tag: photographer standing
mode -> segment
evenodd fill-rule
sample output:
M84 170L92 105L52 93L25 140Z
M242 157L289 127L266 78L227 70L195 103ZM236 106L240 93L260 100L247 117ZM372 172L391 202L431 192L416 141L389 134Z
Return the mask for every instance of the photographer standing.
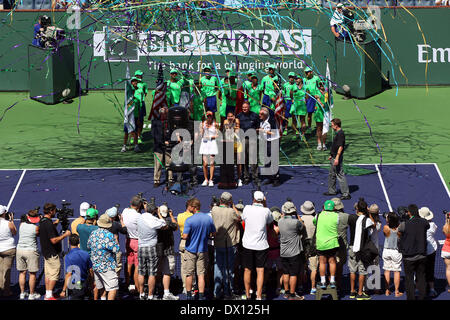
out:
M157 233L157 252L159 259L158 273L162 273L163 277L162 279L164 290L163 300L178 300L179 296L174 296L169 290L171 277L175 271L174 239L173 233L178 229L178 225L173 215L173 211L166 206L168 205L163 205L159 207L161 216L166 223L167 227L159 229Z
M38 210L30 210L28 214L22 216L19 228L19 239L17 244L16 261L16 267L19 272L19 286L21 291L20 296L20 300L23 300L28 295L28 300L35 300L40 298L40 294L36 293L35 294L36 274L39 270L39 254L37 244L37 237L39 233L39 229L38 225L40 218L38 215ZM26 278L27 270L29 273L29 287L30 291L29 295L25 291Z
M97 229L98 229L98 227L95 223L98 215L98 211L97 210L93 208L89 208L86 213L86 220L84 224L79 224L76 229L77 232L79 236L79 245L81 250L88 251L87 244L90 234Z
M80 208L79 212L80 216L72 221L71 228L71 233L73 234L77 234L78 236L77 227L80 224L84 224L87 210L90 208L90 204L88 202L84 202L80 204Z
M157 245L157 230L167 226L166 221L162 218L159 207L156 213L147 206L146 207L146 212L139 216L137 232L138 232L138 283L138 290L140 294L139 296L140 300L145 300L144 285L145 276L148 275L148 295L147 300L153 300L154 296L153 294L155 286L158 262Z
M241 219L239 214L233 203L232 196L229 192L223 192L220 198L220 205L212 208L211 214L217 232L214 239L215 255L214 276L214 294L216 298L220 298L224 294L224 299L232 299L234 294L234 263L237 252L237 246L240 240L240 234L239 223Z
M17 231L13 221L13 214L9 212L5 206L0 206L0 296L8 297L12 295L10 288L10 282L11 268L16 251L16 247L14 243L14 236L16 235Z
M123 216L118 214L118 207L116 206L111 208L110 208L104 213L106 214L111 218L112 222L112 226L109 230L112 234L113 232L114 237L119 245L120 246L119 238L119 234L122 234L127 235L127 229L123 221ZM116 271L119 277L122 266L122 252L119 250L116 254L116 261L117 265L116 267Z
M57 218L54 223L52 220L56 213L56 205L52 203L46 203L44 206L44 216L40 222L40 229L39 233L40 237L41 252L44 257L45 284L46 290L45 300L57 300L53 295L53 290L59 278L61 265L60 258L60 254L62 250L61 244L62 240L71 235L71 232L67 229L63 235L59 235L56 226L59 222Z
M441 256L444 260L446 267L446 276L448 284L448 288L447 290L450 294L450 213L446 212L446 222L443 228L443 232L446 237L444 244L442 249Z
M408 206L408 214L409 218L406 222L402 222L397 230L400 237L399 244L399 251L402 253L405 273L405 285L407 300L416 300L415 293L416 285L419 292L418 300L424 300L426 295L426 280L425 276L427 243L427 231L430 226L427 220L420 218L417 205L412 204Z

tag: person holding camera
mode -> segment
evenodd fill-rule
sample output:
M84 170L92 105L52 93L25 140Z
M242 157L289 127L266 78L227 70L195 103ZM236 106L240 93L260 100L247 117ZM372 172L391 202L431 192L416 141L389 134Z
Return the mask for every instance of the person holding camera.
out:
M144 284L145 276L148 275L148 293L147 300L156 300L156 296L154 296L154 292L156 281L157 270L159 259L157 252L158 229L167 228L166 222L161 215L160 209L158 207L155 213L146 202L145 206L146 212L140 215L137 221L138 243L138 282L139 300L145 300Z
M435 291L434 286L435 276L434 278L435 268L436 252L438 245L434 237L437 230L437 225L432 221L434 216L428 207L423 207L419 209L419 217L423 218L429 222L430 227L427 231L427 238L426 267L425 271L426 281L429 289L428 293L430 297L435 298L437 295L436 289Z
M403 293L399 291L400 281L400 276L402 259L402 255L398 250L398 233L399 219L398 215L393 212L389 212L386 217L386 224L383 228L383 232L385 236L384 247L382 255L383 263L384 274L386 282L386 288L385 295L388 296L391 294L390 287L390 272L394 272L394 277L395 297L399 297L403 296Z
M214 271L214 296L218 299L223 297L226 299L234 299L234 263L237 253L237 246L240 240L240 234L239 223L241 219L239 214L233 203L232 196L230 192L222 192L220 199L220 205L212 207L211 214L215 228L217 231L214 240L214 256L215 260Z
M8 297L12 295L10 288L10 283L11 269L14 258L16 254L16 248L14 240L17 230L14 224L13 218L13 213L9 212L5 206L0 206L0 296Z
M173 211L168 208L166 204L162 204L159 208L161 216L166 223L167 228L158 229L157 234L157 253L159 258L158 273L162 273L162 279L164 291L163 300L177 300L180 298L172 294L169 289L171 278L175 271L174 237L173 232L178 231L178 225L173 215Z
M138 283L138 221L140 217L143 206L142 198L139 196L134 196L131 200L130 207L123 210L122 214L124 225L126 226L127 230L126 248L127 266L125 274L125 283L128 288L129 292L134 292ZM130 278L133 277L134 285L130 285ZM134 266L134 272L132 271Z
M93 281L94 275L90 255L87 251L79 249L80 241L80 237L76 234L71 234L69 238L70 250L65 257L65 276L64 285L60 296L61 298L66 296L66 291L68 291L68 296L66 297L70 300L84 300L89 295L89 291L93 291Z
M36 278L36 274L39 270L39 254L37 244L37 237L39 233L39 228L38 226L40 219L38 215L38 209L30 210L27 215L22 216L19 228L19 239L17 244L16 259L16 267L19 272L19 286L21 291L20 296L20 300L25 299L28 295L28 300L35 300L40 298L40 294L35 292ZM25 290L27 270L29 273L29 288L30 292L29 296Z
M405 273L405 285L407 300L416 300L415 293L416 286L419 292L418 300L424 300L426 295L426 284L425 271L426 267L427 231L430 226L427 220L420 217L417 205L413 204L410 204L407 211L409 219L406 221L401 223L398 230L400 238L399 243L399 251L402 253Z
M82 202L80 205L79 216L80 217L78 217L72 221L71 226L71 233L79 235L77 231L77 226L80 224L84 224L87 210L90 208L90 204L87 202Z
M192 300L192 285L195 274L197 274L198 280L199 300L205 300L205 277L208 264L208 240L215 235L216 231L212 218L208 213L203 213L199 212L200 208L200 201L193 197L192 202L196 211L194 215L187 219L186 219L182 236L182 239L186 240L185 253L183 259L183 263L185 264L187 300Z
M450 213L448 212L444 212L446 215L446 221L444 226L443 227L443 232L446 237L441 253L441 256L444 260L446 267L446 276L448 285L447 290L450 294Z
M86 219L84 224L79 224L77 227L77 232L79 236L79 241L80 249L85 250L83 251L88 251L87 246L87 244L90 234L98 228L98 227L99 226L95 225L98 215L98 211L97 210L93 208L89 208L86 212Z
M103 296L105 290L107 293L107 300L115 300L119 286L119 278L116 272L116 253L120 250L120 246L115 240L114 235L109 230L112 226L112 220L106 213L100 216L97 222L99 228L93 231L89 237L87 247L90 252L90 256L94 273L95 288L98 290L98 295Z
M62 242L65 238L70 236L71 232L67 230L61 235L59 235L56 226L59 222L59 220L52 221L56 213L56 205L52 203L46 203L43 208L44 216L40 221L39 232L40 242L42 255L44 256L45 287L46 289L45 300L57 300L53 295L53 290L59 278L61 265L60 258L60 254L62 250Z
M347 11L342 3L338 3L332 17L330 21L330 24L331 30L337 40L342 40L351 38L348 32L345 28L345 19L348 19L345 15L344 11Z
M120 247L119 238L119 234L122 234L127 235L127 229L123 221L123 216L118 214L118 205L115 206L106 210L105 214L106 214L111 218L112 222L112 226L109 230L114 236L116 240ZM116 271L118 275L119 275L122 268L122 252L119 250L116 254L116 265L117 263Z

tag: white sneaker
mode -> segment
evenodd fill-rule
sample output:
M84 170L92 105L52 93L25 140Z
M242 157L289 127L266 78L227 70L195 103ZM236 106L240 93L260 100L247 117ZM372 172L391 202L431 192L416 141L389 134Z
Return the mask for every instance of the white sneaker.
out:
M19 299L22 300L24 300L28 295L28 293L26 292L22 292L24 293L20 293Z
M322 149L323 151L326 150L327 150L327 149L326 145L322 145Z
M33 293L32 295L31 293L28 297L28 300L37 300L41 298L41 295L38 293Z
M209 187L213 187L214 185L213 180L210 180L208 185Z
M317 148L318 151L322 150L322 146L320 145L318 145Z
M127 150L126 145L122 145L124 146L122 147L121 152L126 152Z
M242 180L240 178L238 181L238 187L240 187L244 184L242 184Z
M128 287L128 291L131 292L131 291L135 291L136 289L135 285L129 285Z
M179 300L179 297L174 295L173 294L169 292L168 294L164 294L162 300Z
M203 181L202 186L207 186L208 184L208 180L204 180L204 183Z

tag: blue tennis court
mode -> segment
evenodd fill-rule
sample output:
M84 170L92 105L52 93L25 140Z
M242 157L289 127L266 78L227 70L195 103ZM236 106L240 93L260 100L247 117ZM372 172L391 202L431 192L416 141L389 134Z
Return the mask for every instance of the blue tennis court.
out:
M38 206L42 206L47 202L54 202L59 208L62 200L68 201L75 210L74 219L79 215L79 204L84 201L95 204L101 213L118 203L122 209L128 206L130 199L139 192L143 192L145 198L155 197L157 205L167 202L176 215L185 211L185 202L191 195L199 198L202 204L202 211L208 211L212 196L219 197L222 191L216 187L198 187L189 191L187 196L176 196L164 191L164 187L153 188L153 168L104 168L82 169L46 169L0 170L0 204L10 205L10 211L15 213L16 226L18 226L21 215ZM443 240L444 209L450 210L450 193L444 182L436 164L430 164L385 164L381 166L373 164L350 166L367 172L366 174L356 175L347 174L347 178L351 193L352 199L343 201L346 213L354 213L353 204L362 196L368 204L377 203L382 213L415 202L419 207L428 206L434 214L434 221L438 227L435 240ZM327 190L327 166L304 166L285 166L280 168L282 185L278 187L262 186L262 190L267 194L267 203L269 207L276 206L281 207L288 197L292 199L298 209L305 200L313 201L319 209L328 198L322 194ZM440 294L437 299L450 299L450 294L445 291L445 266L440 256L440 247L436 257L436 289ZM248 205L251 201L254 185L248 185L231 191L235 203L241 198ZM18 294L18 272L13 264L11 280L13 291ZM121 236L121 250L125 252L125 238ZM175 232L175 248L177 249L180 236ZM381 295L372 299L395 299ZM37 290L43 293L43 278ZM343 284L349 283L345 269ZM382 246L384 237L380 231L380 245ZM177 258L177 272L179 276L180 264ZM307 295L306 299L314 299L314 296ZM67 240L65 246L67 251Z

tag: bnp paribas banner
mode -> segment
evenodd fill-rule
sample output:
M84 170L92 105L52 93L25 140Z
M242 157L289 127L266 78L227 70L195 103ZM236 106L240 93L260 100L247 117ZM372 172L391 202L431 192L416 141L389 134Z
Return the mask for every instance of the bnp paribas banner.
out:
M145 62L147 68L157 70L159 61L171 67L178 67L186 71L199 71L207 65L218 70L229 68L241 70L250 69L256 70L262 69L270 63L278 65L280 69L299 69L303 68L302 60L294 58L301 56L310 56L312 52L312 29L252 30L197 30L191 33L183 30L168 32L162 31L134 32L127 26L114 26L112 27L104 27L102 31L95 32L93 36L93 56L100 57L105 61L114 62ZM274 58L285 57L284 61Z

